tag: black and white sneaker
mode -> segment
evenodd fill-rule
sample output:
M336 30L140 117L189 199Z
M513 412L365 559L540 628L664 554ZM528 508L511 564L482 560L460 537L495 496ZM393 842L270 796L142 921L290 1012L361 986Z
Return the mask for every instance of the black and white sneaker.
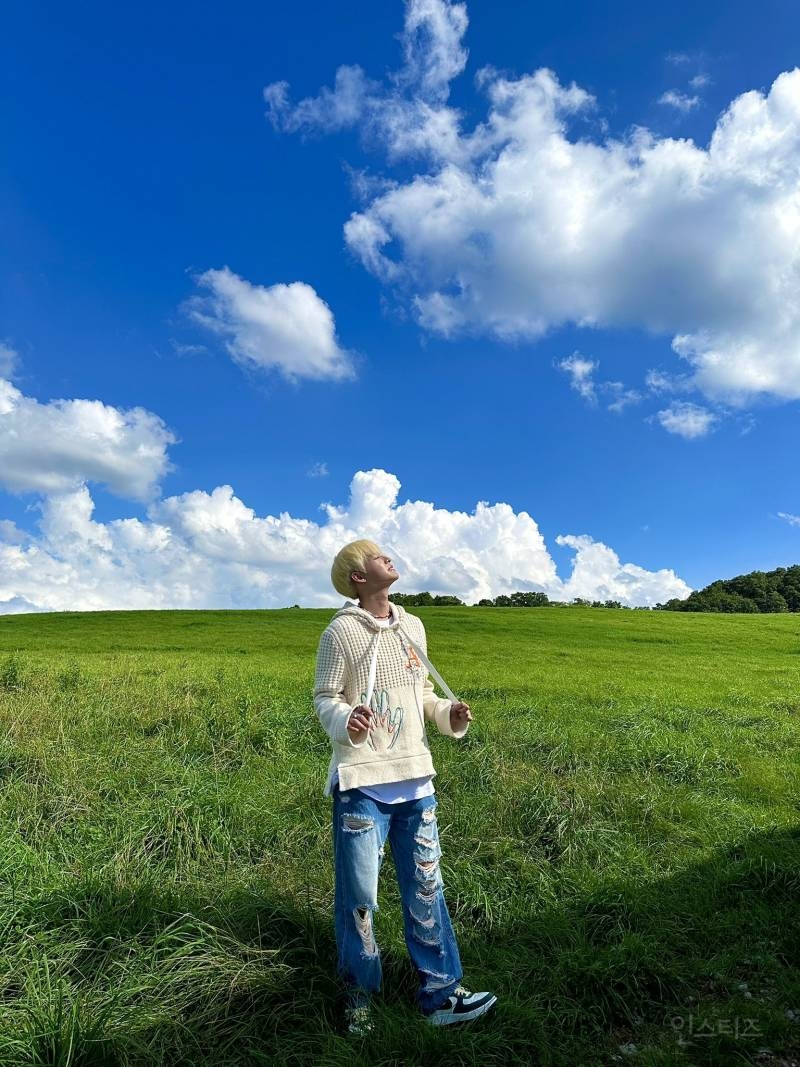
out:
M497 997L489 992L472 993L459 985L444 1005L426 1016L428 1023L437 1026L454 1024L471 1021L487 1012L497 1002Z

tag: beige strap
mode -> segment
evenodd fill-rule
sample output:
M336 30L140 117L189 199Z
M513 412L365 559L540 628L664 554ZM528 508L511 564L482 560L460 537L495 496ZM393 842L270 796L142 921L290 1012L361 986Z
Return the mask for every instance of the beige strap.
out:
M438 683L448 698L454 703L460 702L444 680L438 671L428 658L424 651L413 641L405 631L401 627L401 631L407 640L429 672Z

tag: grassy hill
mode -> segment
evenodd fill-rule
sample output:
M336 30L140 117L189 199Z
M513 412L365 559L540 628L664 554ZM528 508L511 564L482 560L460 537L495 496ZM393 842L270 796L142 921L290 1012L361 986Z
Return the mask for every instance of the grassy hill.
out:
M334 967L330 801L321 796L330 749L311 704L314 654L330 610L86 613L0 617L0 946L0 1064L329 1065L646 1064L781 1063L800 1054L800 757L800 620L790 615L703 615L596 610L421 608L432 658L455 691L472 705L476 721L462 743L432 735L446 892L470 986L499 993L497 1012L467 1029L432 1030L419 1020L388 852L376 924L387 979L378 1032L355 1043L341 1034Z

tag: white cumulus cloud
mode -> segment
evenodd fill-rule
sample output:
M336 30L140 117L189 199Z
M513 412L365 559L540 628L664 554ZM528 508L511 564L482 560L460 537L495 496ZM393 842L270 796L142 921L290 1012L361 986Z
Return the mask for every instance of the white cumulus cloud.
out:
M555 539L558 544L572 548L576 552L571 576L564 586L567 596L563 599L617 600L621 603L652 606L672 598L685 598L692 590L670 570L650 571L631 563L622 564L618 556L612 549L588 536L560 535Z
M159 417L139 407L122 410L97 400L73 399L42 403L25 395L7 380L0 379L0 486L12 492L58 493L75 488L87 481L102 483L116 495L144 501L154 494L158 483L168 469L167 446L177 440Z
M40 516L36 532L21 530L12 520L0 519L0 614L30 610L81 610L159 608L278 607L292 604L335 605L340 599L330 586L330 561L344 543L367 535L391 551L402 577L402 590L454 593L467 602L521 590L542 590L555 600L585 596L647 606L691 591L670 569L649 572L632 564L621 564L612 550L586 536L565 535L558 543L574 549L572 576L563 581L533 517L506 504L477 501L472 511L451 511L424 500L399 501L400 481L394 474L378 468L354 473L347 504L323 503L320 522L281 513L261 517L226 485L159 498L159 480L169 468L167 446L176 439L157 415L139 408L124 411L96 401L62 400L41 404L0 379L0 485L15 492L35 493ZM90 482L101 483L120 496L146 502L145 516L96 521ZM328 470L321 462L313 472L320 476Z
M661 136L639 126L618 137L594 133L602 126L584 123L597 109L597 101L579 85L565 85L547 68L514 78L486 66L476 79L488 102L483 120L469 127L462 112L448 104L449 80L465 69L465 5L438 0L408 0L402 42L403 64L381 84L339 74L334 89L293 106L285 85L267 92L273 120L284 129L360 126L368 143L384 147L390 162L415 156L415 165L367 191L367 201L345 224L345 241L366 268L403 296L425 329L450 337L480 331L500 339L535 338L564 325L640 329L672 338L675 352L687 364L689 385L711 401L742 406L763 397L800 399L800 192L800 69L779 74L767 93L756 89L737 96L719 117L708 143ZM695 97L675 91L666 102L685 110L695 106ZM676 64L692 58L677 53L669 58Z
M24 614L46 610L38 607L22 598L16 597L12 597L4 600L0 597L0 615Z
M330 563L341 545L365 535L389 549L402 576L400 590L456 594L467 602L521 590L543 590L553 599L617 599L629 605L648 605L689 594L690 588L671 570L648 571L620 561L612 550L586 536L565 536L557 541L575 550L571 576L562 581L534 518L503 503L477 502L471 512L449 511L424 500L398 502L400 482L391 472L375 469L354 474L347 504L325 504L320 523L283 514L259 516L227 486L181 494L150 504L146 520L130 518L101 523L93 520L93 503L86 485L47 496L41 503L42 516L38 534L17 538L9 523L8 537L0 539L0 612L29 610L86 610L140 608L282 607L293 603L331 607L342 601L329 584Z
M207 294L192 297L186 304L189 315L198 323L224 338L227 351L236 362L244 367L280 371L288 380L309 379L345 379L354 377L353 356L338 345L333 312L311 286L302 282L282 283L267 287L253 284L225 267L220 270L208 270L198 277L198 284Z

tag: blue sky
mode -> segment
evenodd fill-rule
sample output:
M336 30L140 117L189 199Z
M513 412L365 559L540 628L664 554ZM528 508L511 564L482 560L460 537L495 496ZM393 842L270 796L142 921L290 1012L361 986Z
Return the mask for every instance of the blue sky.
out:
M800 75L794 78L800 15L791 3L674 4L658 11L630 3L555 5L417 0L376 4L353 0L344 18L338 5L138 5L135 11L95 4L19 6L8 15L2 61L6 153L0 175L0 374L9 384L0 404L0 611L77 606L212 606L331 602L325 563L337 538L365 531L385 542L405 565L408 588L439 586L469 599L522 586L649 604L734 574L800 562L800 507L795 470L800 369L796 207L800 166ZM508 511L475 516L479 501L531 517L510 527Z

